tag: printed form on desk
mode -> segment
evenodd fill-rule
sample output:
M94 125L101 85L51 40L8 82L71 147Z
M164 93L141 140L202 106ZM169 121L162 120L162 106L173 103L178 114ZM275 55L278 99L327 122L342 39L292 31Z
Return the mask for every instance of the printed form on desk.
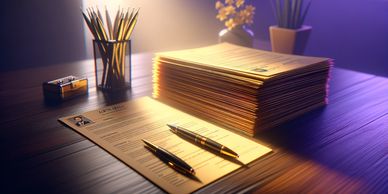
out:
M144 97L138 99L110 106L100 109L84 113L61 118L58 120L91 140L166 191L170 193L191 193L228 174L241 167L242 165L219 156L204 149L185 140L171 132L166 124L171 123L177 124L214 140L232 149L241 156L237 159L242 163L247 164L257 159L266 154L271 152L271 149L254 141L206 122L161 103L148 97ZM194 180L175 171L160 160L147 149L141 139L145 139L157 145L166 149L181 158L194 168L196 172L196 176L200 181Z

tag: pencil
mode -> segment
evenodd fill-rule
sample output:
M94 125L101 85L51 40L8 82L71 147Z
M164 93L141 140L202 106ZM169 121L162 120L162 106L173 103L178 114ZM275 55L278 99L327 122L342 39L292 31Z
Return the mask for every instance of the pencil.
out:
M116 13L114 21L112 21L107 7L105 5L105 21L101 12L98 8L91 7L87 8L85 12L81 10L82 15L87 25L95 40L95 49L98 48L103 65L103 70L101 83L100 87L110 89L116 87L122 87L125 82L125 55L129 45L125 42L129 41L134 28L137 22L139 13L139 8L135 13L135 9L130 10L129 8L125 11L119 7L119 9Z

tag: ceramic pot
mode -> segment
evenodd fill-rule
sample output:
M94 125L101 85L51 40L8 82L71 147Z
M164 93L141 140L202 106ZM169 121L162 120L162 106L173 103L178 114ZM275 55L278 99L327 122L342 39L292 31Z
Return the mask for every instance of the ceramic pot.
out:
M252 30L245 26L237 26L231 30L225 29L221 30L219 33L219 42L227 42L238 45L248 47L253 47L254 34Z
M291 29L281 28L277 26L270 26L270 35L272 50L274 52L289 54L303 55L301 54L303 54L310 35L312 28L311 26L302 26L301 28L297 29Z

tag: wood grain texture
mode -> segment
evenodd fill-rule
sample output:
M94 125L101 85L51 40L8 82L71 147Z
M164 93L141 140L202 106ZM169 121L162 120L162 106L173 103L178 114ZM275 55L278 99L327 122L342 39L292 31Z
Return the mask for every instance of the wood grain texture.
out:
M162 193L163 191L130 168L79 134L57 122L57 118L96 109L108 105L151 94L152 82L151 83L152 54L139 54L133 56L133 89L121 95L106 95L95 89L93 61L89 60L66 64L54 65L48 67L5 72L0 72L0 126L1 134L0 138L2 191L9 193ZM388 189L388 79L367 74L334 68L331 76L330 85L329 106L315 110L276 128L259 133L256 138L273 148L275 152L250 164L248 169L241 169L196 192L199 193L292 193L296 192L325 193L351 193L356 192L385 193ZM87 76L89 80L89 94L60 104L48 104L43 101L41 82L68 75Z

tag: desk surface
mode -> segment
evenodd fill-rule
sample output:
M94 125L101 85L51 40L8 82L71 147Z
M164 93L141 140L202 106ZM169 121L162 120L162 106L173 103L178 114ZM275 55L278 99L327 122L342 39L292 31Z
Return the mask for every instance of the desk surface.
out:
M133 57L134 70L133 89L122 96L107 96L95 89L93 61L83 61L46 67L0 73L0 121L1 177L2 191L14 192L59 193L108 193L115 192L132 193L136 192L157 193L162 191L130 168L79 134L57 122L57 118L91 110L107 105L151 94L151 54L138 54ZM260 133L256 138L273 148L275 152L251 164L249 169L242 169L198 191L199 193L220 192L304 192L318 192L323 193L359 191L381 193L388 190L388 79L371 75L335 68L331 75L329 105L325 107L306 114L301 117L276 128ZM49 105L44 103L41 86L41 82L69 75L83 75L89 77L90 84L89 95L77 98L58 105Z

